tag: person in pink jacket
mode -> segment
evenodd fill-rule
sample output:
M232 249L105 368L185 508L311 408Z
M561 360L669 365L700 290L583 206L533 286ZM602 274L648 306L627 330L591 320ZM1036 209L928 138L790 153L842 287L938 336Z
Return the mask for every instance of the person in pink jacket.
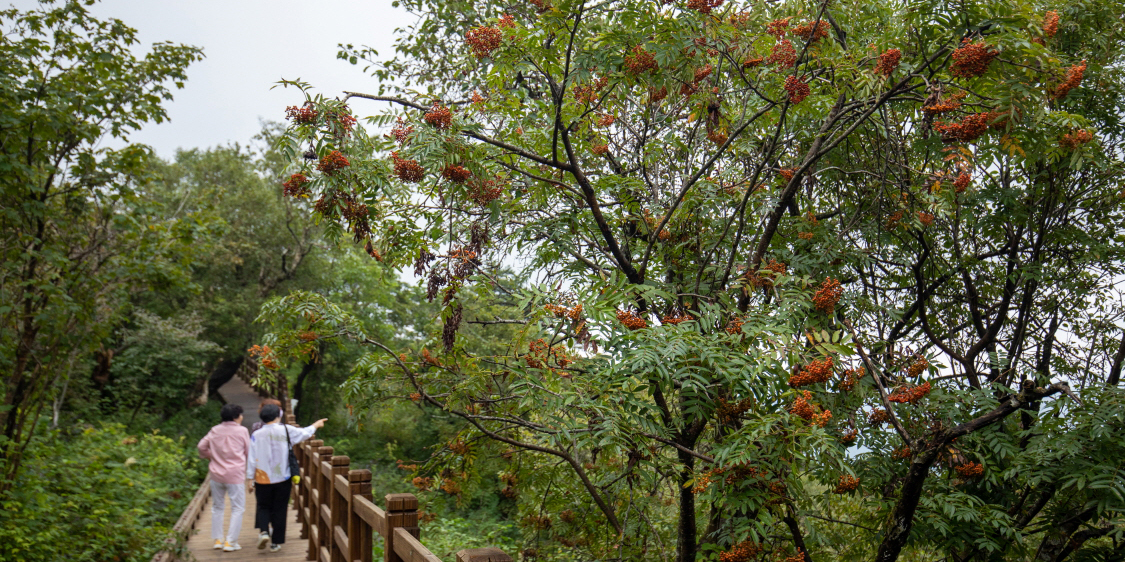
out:
M229 552L242 549L237 540L240 533L245 506L246 487L244 477L250 445L249 431L241 425L243 408L236 404L226 404L220 409L221 423L213 427L197 445L200 457L210 460L209 467L212 504L212 537L215 541L213 548ZM231 518L225 540L223 539L222 528L225 500L229 496L231 506Z

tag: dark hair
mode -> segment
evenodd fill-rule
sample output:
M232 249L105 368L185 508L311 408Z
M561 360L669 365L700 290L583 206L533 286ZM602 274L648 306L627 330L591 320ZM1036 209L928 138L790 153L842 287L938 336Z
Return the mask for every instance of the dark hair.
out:
M243 407L237 404L226 404L221 407L220 414L222 422L234 421L241 415L243 414Z
M276 419L280 416L281 410L279 406L272 404L267 404L260 409L259 416L263 423L269 423Z

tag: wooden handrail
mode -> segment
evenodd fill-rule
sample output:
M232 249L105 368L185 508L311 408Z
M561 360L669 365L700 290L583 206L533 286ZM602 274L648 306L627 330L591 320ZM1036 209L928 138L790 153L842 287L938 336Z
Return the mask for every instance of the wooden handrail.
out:
M411 493L392 493L384 495L384 508L375 504L372 495L370 470L351 469L349 456L334 455L334 449L315 439L306 441L295 447L300 467L300 478L293 494L301 538L308 540L307 560L319 562L373 562L373 539L378 535L384 542L384 562L440 562L440 558L427 549L421 542L417 498ZM462 549L456 553L457 562L512 562L513 558L497 548Z
M210 477L208 474L172 529L172 536L166 540L161 550L152 558L152 562L172 562L180 559L176 551L182 542L186 541L195 526L203 507L210 497Z

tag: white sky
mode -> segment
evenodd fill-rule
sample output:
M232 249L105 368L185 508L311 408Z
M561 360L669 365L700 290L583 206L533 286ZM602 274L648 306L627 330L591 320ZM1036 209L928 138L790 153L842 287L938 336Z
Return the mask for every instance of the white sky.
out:
M186 88L173 91L174 101L165 103L170 121L148 125L129 140L152 145L160 157L171 158L177 148L207 147L235 142L246 144L260 129L260 119L283 121L285 106L304 102L299 91L292 88L269 89L280 79L300 79L313 85L317 92L332 97L345 90L375 92L376 80L364 74L361 65L354 66L336 58L338 43L373 46L383 59L393 55L393 30L413 22L413 16L391 6L391 0L321 0L300 2L289 0L103 0L90 9L99 18L117 18L136 30L145 49L154 42L167 41L204 47L205 59L189 67ZM384 108L373 102L353 106L358 116L374 114ZM35 8L35 0L7 0L18 9Z

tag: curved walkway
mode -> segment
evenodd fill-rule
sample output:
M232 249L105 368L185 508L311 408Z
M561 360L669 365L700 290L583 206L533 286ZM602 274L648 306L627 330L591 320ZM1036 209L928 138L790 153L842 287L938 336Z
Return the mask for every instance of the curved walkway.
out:
M213 549L213 540L210 535L212 522L211 499L203 508L193 534L185 544L196 561L203 562L213 561L236 562L248 560L269 560L275 562L296 562L306 560L308 540L299 538L300 525L295 522L296 511L290 510L291 518L286 526L286 541L281 551L274 553L256 549L258 532L254 527L256 504L254 494L247 494L245 511L242 528L238 541L243 547L241 551L227 552ZM248 429L253 422L260 421L257 414L260 398L256 391L238 377L233 377L217 391L227 403L237 403L244 408L244 424ZM223 514L223 529L225 533L231 514L228 501Z

